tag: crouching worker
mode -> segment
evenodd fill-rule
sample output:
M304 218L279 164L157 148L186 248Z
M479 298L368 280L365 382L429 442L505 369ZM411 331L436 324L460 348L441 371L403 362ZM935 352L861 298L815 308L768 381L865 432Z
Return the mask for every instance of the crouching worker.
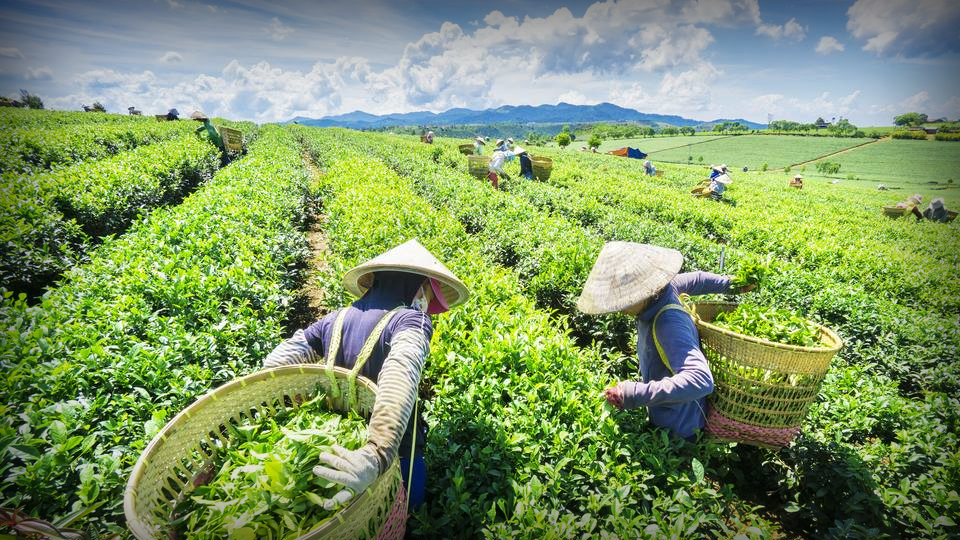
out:
M426 489L426 467L423 454L427 428L416 406L418 387L433 330L430 315L444 312L466 300L469 294L464 284L414 238L348 271L343 278L345 288L360 298L349 306L330 313L304 330L297 330L291 338L279 344L265 359L264 368L303 363L320 363L329 355L334 355L335 365L349 369L361 364L359 374L376 382L378 391L368 427L368 443L356 452L334 446L334 452L319 455L321 463L313 469L317 476L346 487L325 503L325 507L332 508L363 492L378 476L385 472L399 452L402 473L410 494L409 503L414 509L423 503Z
M503 165L507 162L512 161L514 157L514 153L509 150L495 150L488 165L488 178L495 190L499 188L499 177L502 176L505 180L510 180L510 178L503 169Z
M677 251L650 245L616 241L605 244L593 267L577 303L578 310L588 314L623 313L635 317L638 335L637 350L641 381L623 381L604 391L605 399L617 409L630 409L647 406L651 423L668 429L675 436L692 440L705 423L706 396L713 392L714 381L706 359L699 347L699 335L690 315L680 304L679 294L697 295L747 292L754 286L731 291L731 277L702 272L679 273L684 257Z

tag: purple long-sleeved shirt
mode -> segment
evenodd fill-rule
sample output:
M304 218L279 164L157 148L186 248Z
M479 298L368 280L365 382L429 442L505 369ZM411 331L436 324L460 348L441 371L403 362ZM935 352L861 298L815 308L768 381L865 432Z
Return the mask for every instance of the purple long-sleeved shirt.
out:
M679 304L679 294L697 295L730 293L730 277L704 272L692 272L677 275L636 319L638 334L638 359L643 382L623 381L624 408L648 407L650 420L656 425L667 428L680 437L689 438L705 424L706 398L714 389L713 378L705 358L699 347L699 335L690 316L678 310L665 310L657 321L657 337L675 374L671 374L662 361L653 340L652 327L654 317L665 306L672 303Z

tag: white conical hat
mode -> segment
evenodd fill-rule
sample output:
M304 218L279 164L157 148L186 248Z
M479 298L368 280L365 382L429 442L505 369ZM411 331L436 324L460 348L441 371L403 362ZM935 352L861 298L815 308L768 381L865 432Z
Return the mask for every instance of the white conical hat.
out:
M713 179L717 182L724 185L728 185L732 183L732 181L730 177L726 174L722 174Z
M674 278L683 264L683 255L676 250L645 244L617 241L605 243L584 286L576 307L586 314L599 314L619 311L645 301L656 294Z
M414 238L372 259L361 264L346 272L343 279L344 286L355 296L360 297L373 285L373 273L380 271L396 271L413 273L436 279L440 284L441 291L447 304L451 308L466 301L469 295L467 288L450 270Z

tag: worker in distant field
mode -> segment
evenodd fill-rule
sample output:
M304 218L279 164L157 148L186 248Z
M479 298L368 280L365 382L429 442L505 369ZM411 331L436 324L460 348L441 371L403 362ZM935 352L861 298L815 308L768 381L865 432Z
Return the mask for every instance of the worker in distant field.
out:
M506 140L506 148L511 151L514 147L514 141L513 139L508 137Z
M732 180L728 174L724 173L711 178L708 189L710 193L710 197L715 201L719 201L723 198L723 194L727 186L731 184Z
M798 189L802 189L803 187L803 179L802 175L798 174L794 175L794 179L790 182L790 186L794 187Z
M651 176L656 176L656 169L650 160L645 160L643 164L646 175Z
M922 196L918 194L915 194L907 198L907 200L896 204L897 208L909 209L909 212L913 214L916 218L918 222L923 219L923 215L919 209L919 205L922 203Z
M369 423L367 444L354 452L335 445L332 453L321 454L313 473L326 480L346 487L324 503L324 508L333 509L360 495L399 456L404 482L410 494L409 504L415 509L424 502L426 487L426 465L424 459L426 424L416 406L417 391L433 331L430 315L442 313L467 300L467 287L414 238L350 270L342 277L345 288L359 298L349 306L332 312L278 345L264 360L263 368L310 363L332 362L336 366L353 369L360 364L359 374L377 383L378 391Z
M224 145L221 137L215 126L213 126L208 117L203 113L199 111L196 111L191 114L191 119L202 122L201 126L194 131L198 134L205 133L209 140L222 151L224 151Z
M520 176L532 180L534 177L532 166L532 162L526 150L519 146L515 146L513 152L518 157L520 166Z
M714 179L718 176L722 174L726 174L728 171L726 163L719 165L711 165L711 171L709 176L710 180Z
M179 114L178 110L175 108L171 108L165 116L166 120L171 121L178 120Z
M424 141L428 144L433 144L434 134L432 131L428 131L424 137Z
M497 139L494 145L494 151L504 151L508 150L508 149L504 140L502 139Z
M475 155L482 155L482 149L485 143L482 137L476 136L474 143Z
M604 245L587 279L576 305L581 312L592 315L618 312L634 317L638 332L637 351L641 381L622 381L604 391L604 398L617 409L632 409L646 405L651 423L668 429L674 435L691 440L706 422L706 396L713 392L714 380L706 359L700 348L698 333L690 315L680 304L679 295L738 294L752 290L755 286L733 289L730 277L704 272L679 273L684 257L677 251L652 245L615 241Z
M488 166L488 178L495 189L499 189L499 180L498 175L503 177L504 179L509 180L510 178L502 168L505 163L513 160L514 156L513 152L509 150L496 150L493 154L490 162Z
M940 222L946 222L948 218L948 212L944 204L943 198L935 198L930 202L928 207L923 212L923 217L930 220Z

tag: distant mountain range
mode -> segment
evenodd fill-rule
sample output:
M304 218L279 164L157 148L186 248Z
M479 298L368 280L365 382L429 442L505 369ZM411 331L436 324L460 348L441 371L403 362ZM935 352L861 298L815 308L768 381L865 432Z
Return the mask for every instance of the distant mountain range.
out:
M376 115L360 111L315 119L303 117L297 117L287 121L309 126L330 127L342 127L356 129L374 129L395 126L432 126L501 124L505 123L520 124L621 122L632 122L644 124L668 124L679 127L709 126L726 121L737 121L751 129L762 129L767 126L742 119L719 119L708 121L695 120L673 115L665 115L645 113L608 103L593 105L574 105L562 102L556 105L522 106L503 106L491 109L477 110L454 108L441 113L419 112Z

